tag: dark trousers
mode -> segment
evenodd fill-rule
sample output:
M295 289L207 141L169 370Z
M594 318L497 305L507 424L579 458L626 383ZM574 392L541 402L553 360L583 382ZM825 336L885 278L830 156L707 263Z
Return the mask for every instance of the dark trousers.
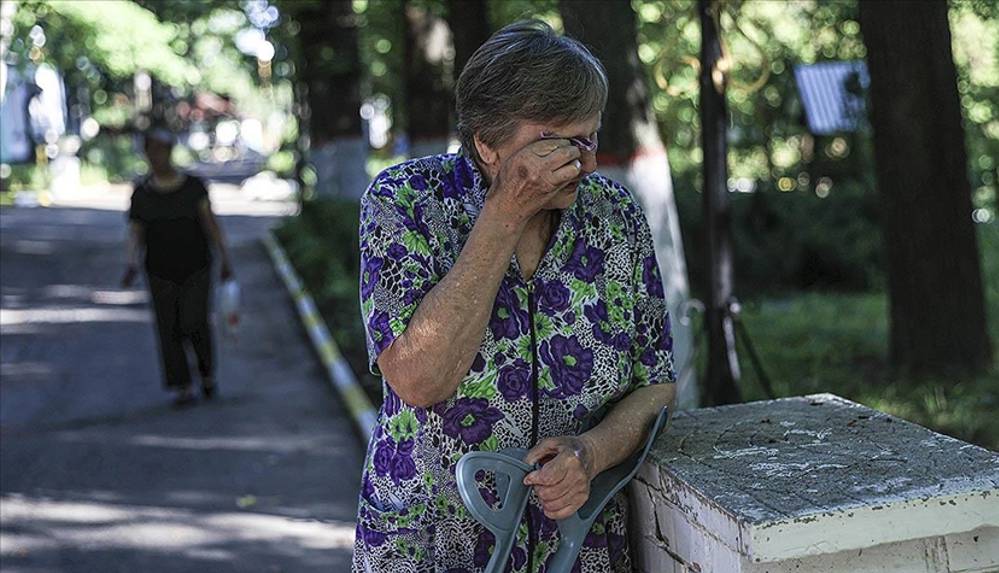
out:
M155 313L165 386L169 389L183 388L192 385L185 345L188 341L196 354L199 373L204 378L213 376L214 367L212 333L209 323L210 293L211 288L210 267L192 275L180 283L148 275L147 276Z

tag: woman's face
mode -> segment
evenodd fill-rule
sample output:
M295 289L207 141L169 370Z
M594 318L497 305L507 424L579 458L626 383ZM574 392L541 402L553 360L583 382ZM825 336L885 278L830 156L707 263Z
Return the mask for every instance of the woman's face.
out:
M144 150L152 171L156 173L161 173L166 172L171 169L171 159L172 145L150 138L145 141L145 146Z
M601 121L601 113L579 122L558 125L545 123L522 122L512 137L491 150L495 156L486 166L490 180L495 176L503 162L527 145L544 138L579 138L596 143ZM581 172L579 177L569 182L555 193L544 209L565 209L573 204L577 196L577 190L580 180L597 170L595 145L589 150L577 145L580 149Z

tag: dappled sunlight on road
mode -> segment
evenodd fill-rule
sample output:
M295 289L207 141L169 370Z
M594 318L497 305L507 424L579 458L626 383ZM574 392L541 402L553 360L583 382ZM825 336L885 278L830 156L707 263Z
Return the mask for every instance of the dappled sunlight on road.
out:
M76 307L72 308L22 309L0 309L0 325L7 326L14 326L24 324L37 324L41 323L54 324L77 324L89 322L149 322L149 311L145 309L84 308Z
M269 544L273 551L289 556L301 556L303 551L351 548L354 538L354 526L352 522L306 520L277 515L244 511L204 511L143 505L131 505L92 501L67 501L12 495L0 497L0 513L6 532L0 534L0 554L6 558L25 555L36 551L57 549L56 539L93 551L137 550L196 559L228 559L244 543Z

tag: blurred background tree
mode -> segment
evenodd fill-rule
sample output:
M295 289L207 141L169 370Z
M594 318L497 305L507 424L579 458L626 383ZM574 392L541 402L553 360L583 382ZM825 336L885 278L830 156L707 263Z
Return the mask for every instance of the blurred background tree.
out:
M876 160L877 184L882 200L890 305L890 355L893 367L904 373L927 374L982 372L991 364L991 349L987 332L977 238L972 219L971 192L967 174L968 166L946 3L863 0L860 5L861 22L871 70L871 114Z

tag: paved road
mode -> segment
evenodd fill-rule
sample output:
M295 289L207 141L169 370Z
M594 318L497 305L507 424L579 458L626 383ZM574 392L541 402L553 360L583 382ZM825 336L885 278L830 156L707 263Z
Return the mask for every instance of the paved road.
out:
M221 400L176 413L169 408L169 396L161 390L152 321L143 289L122 290L116 285L121 273L124 195L120 191L80 199L54 208L10 208L0 212L0 282L2 286L0 364L0 554L5 572L96 571L105 572L348 571L359 470L363 453L346 413L327 385L292 308L257 239L287 205L246 202L223 188L212 192L230 241L247 311L238 341L219 343Z

